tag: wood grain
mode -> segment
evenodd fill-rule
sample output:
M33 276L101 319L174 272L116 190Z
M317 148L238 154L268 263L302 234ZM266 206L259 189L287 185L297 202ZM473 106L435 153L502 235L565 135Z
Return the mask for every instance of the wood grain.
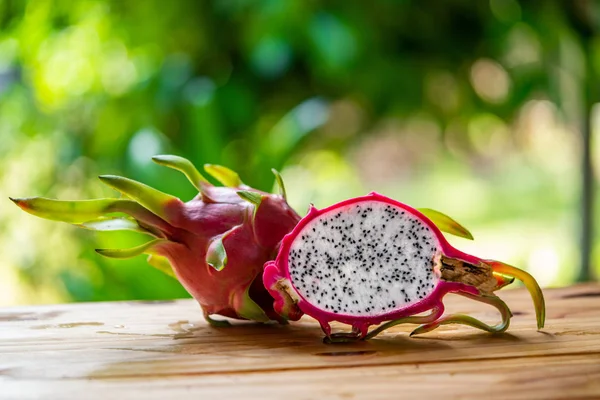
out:
M515 314L511 327L503 335L490 335L467 327L447 326L417 338L407 337L414 325L398 326L368 342L339 345L323 345L321 331L316 322L306 317L287 326L240 323L228 328L212 328L203 321L198 306L192 301L98 303L0 309L0 398L86 399L91 398L154 399L185 395L200 398L312 399L317 398L400 398L418 395L452 398L600 398L600 284L589 284L545 291L547 303L547 324L540 333L536 329L531 299L525 290L505 290L500 293ZM465 312L492 323L498 317L492 309L464 298L448 296L448 312Z

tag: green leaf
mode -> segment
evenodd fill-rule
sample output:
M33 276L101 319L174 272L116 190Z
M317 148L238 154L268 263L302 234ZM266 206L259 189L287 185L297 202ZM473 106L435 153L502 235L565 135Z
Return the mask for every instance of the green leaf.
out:
M239 187L244 185L239 176L236 172L226 167L219 165L209 164L205 164L204 167L205 171L218 181L225 186L230 187Z
M168 240L156 239L136 247L131 248L127 249L96 249L96 252L106 257L113 258L122 259L134 257L141 254L152 254L156 251L156 247L162 244L170 243Z
M426 208L417 208L422 213L428 218L442 231L453 235L471 240L473 240L472 234L465 228L453 219L446 215L438 211L432 209Z
M158 155L151 158L156 163L179 171L183 173L196 189L202 192L200 183L210 183L196 168L190 161L182 157L177 156L173 155Z
M226 266L227 262L227 254L225 248L223 244L223 239L226 234L221 236L214 239L210 244L207 251L206 256L206 262L213 268L218 271L220 271Z
M102 182L131 198L155 214L168 221L168 218L165 210L168 203L175 202L182 202L177 198L162 192L142 183L124 177L109 175L104 175L99 177Z
M279 188L279 192L282 197L286 200L287 200L286 190L285 187L283 179L280 174L276 169L272 169L271 171L275 176L275 178Z
M261 204L262 200L262 195L259 193L248 191L237 191L238 196L239 196L243 199L253 204L257 207Z
M169 260L165 257L154 254L148 256L147 261L150 265L169 276L173 278L177 279L174 272Z

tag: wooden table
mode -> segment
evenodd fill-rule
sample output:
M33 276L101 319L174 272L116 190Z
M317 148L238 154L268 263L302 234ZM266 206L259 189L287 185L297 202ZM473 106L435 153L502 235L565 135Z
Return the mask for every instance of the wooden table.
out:
M296 399L465 398L551 399L600 398L600 284L589 284L546 291L548 322L542 332L536 331L532 303L526 291L519 289L499 292L516 314L507 333L495 336L466 327L446 326L421 337L409 338L407 334L415 325L399 326L368 342L332 345L323 344L321 331L316 322L306 317L288 326L243 324L227 328L212 328L205 323L197 306L193 301L95 303L11 308L0 309L0 398L5 399L243 399ZM447 296L449 308L493 322L497 316L492 309L463 298Z

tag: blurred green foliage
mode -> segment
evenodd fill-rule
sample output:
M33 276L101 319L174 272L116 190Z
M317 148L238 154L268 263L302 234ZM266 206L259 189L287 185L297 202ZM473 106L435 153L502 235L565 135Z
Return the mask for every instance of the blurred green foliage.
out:
M116 196L94 178L100 173L125 175L186 199L196 194L182 176L150 162L150 156L166 152L185 156L197 164L220 163L238 171L246 183L267 191L274 185L270 167L282 169L292 205L302 214L310 202L320 206L375 190L417 206L436 208L457 218L475 233L475 243L457 242L458 247L527 268L545 285L569 283L577 277L580 177L583 121L593 114L588 86L592 75L600 73L600 6L595 2L573 1L528 2L513 0L469 1L382 0L377 2L242 0L199 1L0 0L0 275L0 304L182 297L185 293L178 283L147 266L143 257L125 261L104 260L92 250L96 247L127 247L143 241L134 233L93 234L62 224L39 220L21 213L6 197L42 195L66 200ZM600 157L600 145L593 143L594 158ZM595 244L595 262L599 265L600 246Z

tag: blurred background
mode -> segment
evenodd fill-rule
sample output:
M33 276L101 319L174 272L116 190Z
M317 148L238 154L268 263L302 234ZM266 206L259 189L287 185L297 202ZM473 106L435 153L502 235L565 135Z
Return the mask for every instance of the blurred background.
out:
M502 260L528 270L546 287L592 279L600 274L600 242L593 237L594 226L599 226L598 187L600 145L591 135L600 128L599 86L600 66L600 4L596 1L449 0L445 1L383 0L377 2L244 0L107 1L103 0L0 0L0 305L131 299L156 299L188 296L178 283L147 265L143 256L118 262L96 255L94 247L130 247L146 240L132 232L92 233L66 224L42 220L20 211L7 198L36 195L64 199L86 199L118 195L95 178L100 174L122 174L188 200L196 194L182 175L151 163L150 156L167 152L187 157L196 164L220 163L238 171L246 183L265 191L273 188L272 166L280 170L287 185L289 202L303 215L311 202L320 207L374 190L415 206L435 208L450 215L470 229L477 240L450 239L455 246L477 255Z

